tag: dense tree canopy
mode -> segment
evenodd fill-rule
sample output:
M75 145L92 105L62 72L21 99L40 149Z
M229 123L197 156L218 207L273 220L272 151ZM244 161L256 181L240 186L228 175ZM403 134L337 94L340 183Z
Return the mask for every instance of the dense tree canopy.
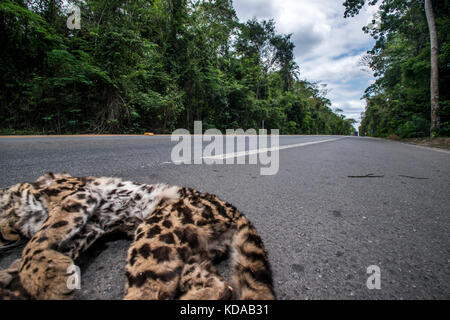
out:
M362 134L370 134L372 129L375 136L388 136L393 134L403 137L413 137L428 136L430 132L430 67L430 38L424 6L424 0L347 0L344 4L346 8L345 17L353 16L359 13L364 4L374 5L378 3L380 5L377 19L363 29L376 40L376 44L368 54L365 60L369 67L373 69L377 78L376 82L367 89L365 95L367 106L362 118L360 130ZM450 135L450 74L449 70L450 46L450 28L449 1L445 0L433 1L433 7L436 19L439 47L440 100L439 105L441 122L440 135Z
M317 84L299 79L299 67L295 62L291 35L276 34L274 21L259 21L255 19L242 23L237 19L231 0L87 0L83 1L31 0L0 0L0 40L2 44L0 92L0 126L2 134L35 133L142 133L146 131L169 133L178 128L192 129L194 120L203 120L203 128L236 129L260 128L263 120L266 128L277 128L286 134L350 134L353 130L352 119L346 119L330 110L331 102L325 97ZM66 8L76 4L81 10L81 30L69 30L66 25L68 15Z

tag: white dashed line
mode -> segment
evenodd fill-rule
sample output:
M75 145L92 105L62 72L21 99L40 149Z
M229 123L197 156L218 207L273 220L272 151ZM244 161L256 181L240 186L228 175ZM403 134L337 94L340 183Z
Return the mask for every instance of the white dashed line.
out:
M270 152L288 149L300 147L317 144L334 141L345 139L347 137L341 137L337 138L323 140L315 141L300 143L296 144L286 145L275 147L250 150L238 152L234 152L222 154L211 156L202 157L202 159L213 159L211 160L223 159L236 158L244 156L257 154ZM170 161L168 162L164 162L161 164L179 164L183 162L174 162Z

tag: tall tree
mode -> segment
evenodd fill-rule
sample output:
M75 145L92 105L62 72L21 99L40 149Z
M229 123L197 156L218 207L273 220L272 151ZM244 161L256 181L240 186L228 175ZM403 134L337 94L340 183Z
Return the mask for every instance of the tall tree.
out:
M5 49L0 56L0 130L1 134L54 133L139 133L148 132L169 133L180 127L192 129L194 120L202 120L204 129L258 128L264 119L266 129L277 128L284 134L297 133L348 134L352 131L350 120L337 115L330 109L331 103L315 85L299 78L290 35L277 35L274 21L251 21L240 23L229 0L0 0L0 42ZM69 30L66 26L67 14L64 9L75 4L81 8L81 30Z
M430 82L431 104L431 132L430 132L432 136L439 133L440 126L439 109L439 76L438 39L437 35L435 19L431 0L425 0L425 9L429 30L430 35L431 53L431 77Z
M361 132L373 130L375 135L387 136L393 134L405 137L445 135L450 133L450 95L448 91L438 89L448 87L450 75L448 65L450 50L448 33L450 25L449 10L449 1L413 0L347 0L343 3L346 9L343 17L349 17L358 14L365 4L374 5L379 5L378 11L372 22L363 28L364 32L369 33L376 41L372 50L368 51L365 62L374 72L376 79L375 83L366 89L366 111L361 123Z

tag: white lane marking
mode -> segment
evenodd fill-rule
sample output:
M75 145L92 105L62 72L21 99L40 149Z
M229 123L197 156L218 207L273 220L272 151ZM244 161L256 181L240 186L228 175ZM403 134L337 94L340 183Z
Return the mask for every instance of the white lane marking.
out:
M348 137L342 137L338 138L315 141L294 144L268 148L258 149L246 151L226 153L226 154L215 155L215 156L202 157L202 159L224 159L232 158L236 157L236 158L244 156L270 152L287 149L300 147L328 142L340 140L347 138ZM174 162L170 161L168 162L164 162L161 164L177 164L183 162Z

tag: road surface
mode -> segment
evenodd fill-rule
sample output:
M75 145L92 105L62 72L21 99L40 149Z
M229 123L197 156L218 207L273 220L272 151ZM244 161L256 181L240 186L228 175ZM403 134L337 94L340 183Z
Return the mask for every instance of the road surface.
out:
M260 165L176 165L170 163L171 150L175 144L170 142L170 137L118 136L112 137L0 138L0 188L22 181L31 181L47 171L66 171L74 175L115 176L144 183L163 182L197 188L202 191L216 194L232 203L245 213L258 229L267 247L274 275L275 290L279 299L450 299L450 153L385 140L355 137L299 136L280 136L280 145L291 147L280 150L279 173L271 176L260 176ZM82 288L75 293L77 299L120 299L123 294L125 280L124 273L125 258L129 240L121 238L107 238L93 247L77 261L82 270ZM368 290L366 283L368 278L367 267L377 265L381 272L381 289ZM0 267L4 268L21 254L19 248L0 256ZM227 275L227 266L223 265L219 269ZM322 143L304 144L324 140L331 140Z

